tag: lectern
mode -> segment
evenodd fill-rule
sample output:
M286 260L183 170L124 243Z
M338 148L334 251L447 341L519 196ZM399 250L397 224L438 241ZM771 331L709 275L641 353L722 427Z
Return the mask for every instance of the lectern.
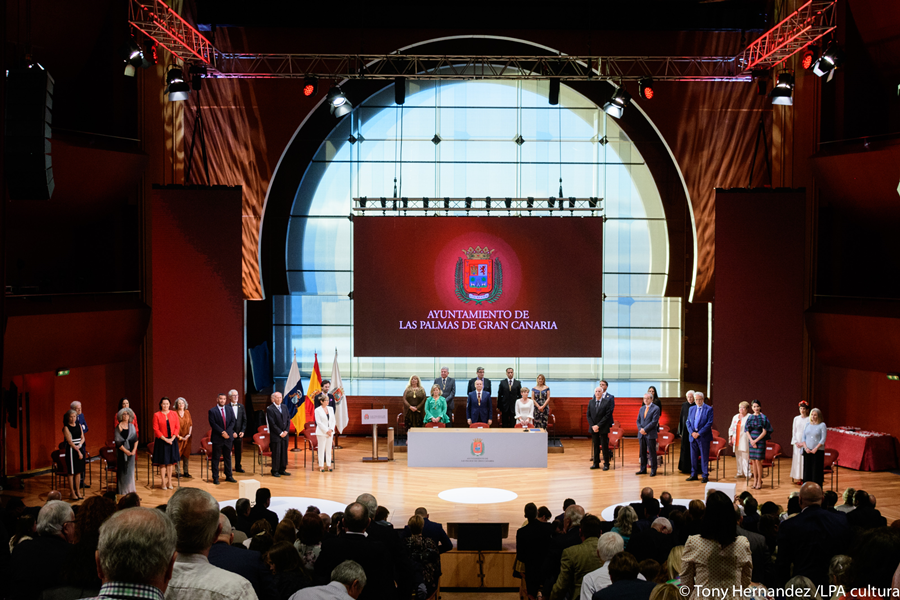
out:
M372 457L363 457L363 462L386 462L390 459L386 457L379 457L378 450L378 424L388 424L388 413L387 409L362 409L361 414L362 424L372 424Z

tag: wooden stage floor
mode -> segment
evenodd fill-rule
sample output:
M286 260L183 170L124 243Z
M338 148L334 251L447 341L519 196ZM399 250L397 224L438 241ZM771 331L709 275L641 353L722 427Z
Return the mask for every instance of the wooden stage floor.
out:
M303 467L304 452L289 452L290 477L274 478L252 473L254 454L244 453L245 474L235 474L237 479L256 478L276 496L320 498L345 504L354 501L359 493L370 492L391 511L390 521L402 528L417 506L424 506L429 510L432 520L443 523L457 521L510 522L510 538L503 543L506 550L515 548L515 530L524 522L523 507L529 502L547 506L554 515L560 514L563 500L571 496L588 511L598 515L605 507L623 501L636 501L643 486L652 486L657 497L664 489L677 498L702 498L704 486L699 482L686 482L682 473L663 475L661 466L658 477L634 476L639 464L637 440L625 439L626 460L607 472L589 470L590 442L585 439L563 439L565 453L550 455L547 469L463 468L408 468L406 453L395 453L393 462L377 464L363 463L361 458L371 455L371 438L353 437L340 439L344 449L338 451L338 468L329 474L310 470L311 455L307 453L307 466ZM890 523L900 516L900 476L887 472L872 473L841 469L839 475L840 492L849 486L876 494L878 508ZM510 490L519 496L515 500L497 504L456 504L439 499L438 494L444 490L464 487L488 487ZM201 479L200 457L194 455L191 466L192 478L181 483L205 489L221 502L238 498L238 485L226 483L216 486ZM780 478L774 490L768 487L753 492L760 503L770 500L785 506L790 493L800 489L789 481L790 461L783 460ZM139 455L137 490L145 507L164 504L173 492L150 488L147 481L146 452ZM4 496L19 496L30 506L43 503L50 489L50 474L24 480L24 491L3 491ZM722 480L737 483L738 493L748 488L744 479L734 479L735 461L728 456L725 460L728 477ZM89 495L102 493L99 476L100 462L93 462L93 487L86 491ZM385 441L381 439L381 455L385 456ZM677 464L677 442L672 445ZM303 512L307 506L296 506Z

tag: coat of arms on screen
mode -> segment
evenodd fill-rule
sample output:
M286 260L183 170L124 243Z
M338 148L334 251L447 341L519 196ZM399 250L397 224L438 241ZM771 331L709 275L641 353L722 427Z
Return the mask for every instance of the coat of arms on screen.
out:
M502 295L502 284L503 278L501 260L496 257L492 258L491 254L496 250L475 246L462 251L466 258L458 258L455 272L456 290L457 299L465 303L475 302L477 306L484 302L493 303Z
M473 456L481 456L484 452L484 445L482 439L475 438L471 446L471 452Z

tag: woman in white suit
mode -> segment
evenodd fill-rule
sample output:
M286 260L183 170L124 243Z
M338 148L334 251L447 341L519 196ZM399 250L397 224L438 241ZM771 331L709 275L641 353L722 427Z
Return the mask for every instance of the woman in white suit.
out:
M333 439L336 423L334 409L329 406L329 400L327 395L320 392L316 397L318 406L315 410L316 432L318 447L318 455L320 472L326 472L326 464L328 465L327 470L332 472L332 447Z
M805 401L799 402L799 415L794 418L792 428L792 437L791 442L793 451L790 475L791 479L797 484L802 484L803 477L804 431L810 420L809 404Z

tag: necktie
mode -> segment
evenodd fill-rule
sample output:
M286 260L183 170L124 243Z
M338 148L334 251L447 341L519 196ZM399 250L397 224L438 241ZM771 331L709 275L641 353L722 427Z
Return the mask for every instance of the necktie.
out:
M642 418L646 419L649 410L649 406L645 406L644 417Z
M481 401L481 394L479 391L478 396L478 404L480 407Z
M511 380L509 380L509 386L511 390L513 383L513 381Z
M223 425L227 424L226 420L225 411L223 406L221 409L221 412L223 421Z
M703 406L699 406L696 413L695 417L695 421L694 425L695 429L699 429L699 424L701 416L703 410Z
M442 391L445 387L446 383L446 379L442 379Z

